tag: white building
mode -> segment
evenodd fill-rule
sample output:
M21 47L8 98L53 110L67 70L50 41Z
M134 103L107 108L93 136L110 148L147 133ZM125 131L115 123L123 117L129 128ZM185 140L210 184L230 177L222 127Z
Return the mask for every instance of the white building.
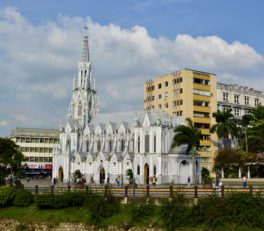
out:
M73 171L80 170L88 182L93 178L96 184L106 182L115 183L115 179L120 175L121 183L127 183L126 171L131 168L137 183L144 184L148 184L150 177L156 176L158 185L171 182L178 183L186 183L189 176L192 176L192 159L191 155L185 155L185 147L171 149L171 144L174 133L174 128L176 124L176 119L171 118L165 113L143 112L135 114L134 120L122 121L117 113L113 120L109 118L107 122L100 120L97 114L96 93L95 87L92 83L91 72L91 64L89 56L88 35L84 37L82 57L78 67L78 79L73 81L73 92L71 101L68 112L68 120L66 126L61 128L59 147L55 152L53 162L53 177L58 177L60 181L67 182L72 180ZM200 164L200 157L196 155L196 174L199 180Z
M260 105L264 105L264 96L263 92L255 90L251 88L244 86L240 86L236 84L229 84L217 83L217 105L219 110L224 111L231 109L233 114L236 118L241 118L243 115L248 114L249 111L254 108Z
M58 145L59 141L59 134L60 134L59 130L54 129L32 128L17 128L12 130L11 139L18 145L20 150L25 157L25 159L22 164L28 166L25 169L25 174L33 176L43 176L43 177L51 175L52 166L52 162L54 150Z

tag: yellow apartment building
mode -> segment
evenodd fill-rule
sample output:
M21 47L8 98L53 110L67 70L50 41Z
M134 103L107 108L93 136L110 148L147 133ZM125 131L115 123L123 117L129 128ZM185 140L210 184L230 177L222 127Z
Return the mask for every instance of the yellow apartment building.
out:
M175 116L183 121L187 118L191 118L195 126L200 129L202 136L201 138L199 152L201 156L202 166L211 169L217 146L217 138L215 134L211 134L209 130L210 126L215 123L215 119L212 117L212 113L217 111L217 89L216 75L200 71L188 69L185 69L152 79L144 83L144 110L165 111L171 116Z

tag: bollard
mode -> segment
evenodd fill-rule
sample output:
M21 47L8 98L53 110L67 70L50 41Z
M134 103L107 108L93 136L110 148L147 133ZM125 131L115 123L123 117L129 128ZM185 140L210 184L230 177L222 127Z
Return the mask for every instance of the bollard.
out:
M221 187L221 197L224 197L224 190L225 188L223 184Z
M69 193L71 191L71 187L68 183L67 189Z
M51 185L51 194L54 194L54 185Z
M253 186L251 185L250 184L249 189L250 194L254 193L253 192Z
M104 188L105 188L104 192L104 196L107 197L108 193L108 185L106 184Z
M149 198L149 192L150 186L148 184L146 187L146 197Z
M173 185L169 186L169 198L172 198L173 196L173 186L171 186Z
M128 195L128 186L126 184L125 189L125 196L127 199Z
M39 194L38 193L38 185L35 185L35 195Z
M198 185L194 186L194 197L197 198L198 198L198 186L196 186Z

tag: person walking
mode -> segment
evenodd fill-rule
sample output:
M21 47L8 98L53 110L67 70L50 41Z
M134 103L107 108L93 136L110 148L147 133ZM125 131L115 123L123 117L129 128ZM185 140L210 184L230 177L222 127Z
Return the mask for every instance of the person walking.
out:
M247 185L247 176L245 174L242 179L243 183L243 188L246 189Z

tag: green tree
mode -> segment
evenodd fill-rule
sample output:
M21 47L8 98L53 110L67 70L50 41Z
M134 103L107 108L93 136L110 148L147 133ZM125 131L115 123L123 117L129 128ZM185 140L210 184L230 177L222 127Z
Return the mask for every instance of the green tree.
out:
M78 168L77 170L75 170L74 174L73 172L74 183L75 183L81 180L82 176L81 172Z
M4 178L10 174L18 175L18 170L21 166L21 164L24 158L23 154L20 152L18 148L19 146L14 143L13 141L8 138L0 138L0 184L4 182Z
M233 138L238 136L239 129L237 128L238 120L234 118L231 108L230 110L224 111L217 110L217 112L214 112L213 115L216 121L216 124L212 125L210 129L211 134L212 133L216 133L218 137L219 140L222 140L222 145L223 143L224 148L230 148L231 146L231 141L230 136L233 140Z
M263 139L264 135L264 106L259 106L256 108L252 109L248 117L249 119L248 118L249 121L247 127L247 137L244 137L247 139L248 143L248 148L249 152L253 152L256 153L260 152L264 152L264 143Z
M190 151L192 151L192 167L193 165L192 172L192 178L194 183L196 183L196 176L195 171L196 173L195 164L195 149L199 146L200 142L200 138L201 134L200 130L195 127L191 119L189 118L186 119L187 125L181 125L175 128L174 132L176 133L173 139L172 146L173 147L182 145L186 144L187 145L186 154L189 154Z

